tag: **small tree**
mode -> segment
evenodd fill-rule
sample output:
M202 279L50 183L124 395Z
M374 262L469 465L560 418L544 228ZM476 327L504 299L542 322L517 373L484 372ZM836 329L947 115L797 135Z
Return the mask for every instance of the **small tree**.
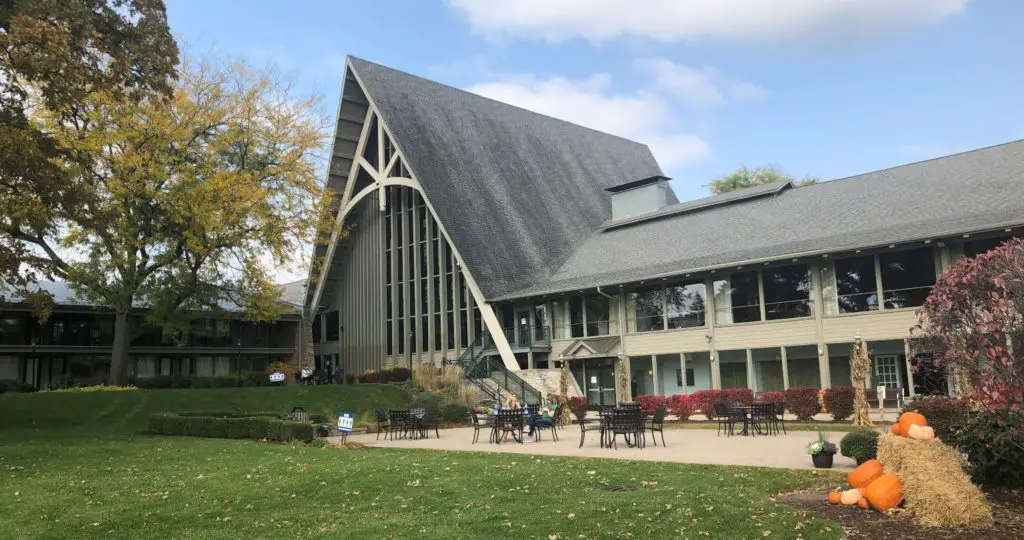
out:
M800 186L818 183L818 178L808 177L802 180L798 180L790 176L775 166L749 168L751 167L743 166L731 173L715 179L707 186L713 194L720 194L769 183L784 181L792 181Z
M912 342L913 352L929 354L936 366L944 367L952 376L958 392L978 405L994 410L1021 410L1024 406L1024 240L1015 238L977 257L960 259L939 278L922 307Z

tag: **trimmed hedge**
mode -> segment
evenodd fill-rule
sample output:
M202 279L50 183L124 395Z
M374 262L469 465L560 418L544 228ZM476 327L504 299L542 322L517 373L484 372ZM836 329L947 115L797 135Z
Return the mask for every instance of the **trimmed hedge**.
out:
M808 421L812 419L814 415L820 412L820 405L818 401L818 389L811 387L796 387L786 390L786 408L793 414L797 416L798 420L804 421Z
M218 388L272 386L265 372L249 372L241 375L211 376L207 377L199 376L191 377L173 376L158 376L146 378L136 378L131 381L136 388L145 389Z
M844 436L840 442L840 450L842 455L859 461L860 460L873 459L877 458L879 432L869 429L864 429L851 432Z
M277 413L198 412L184 412L182 413L157 413L150 416L149 423L149 431L154 434L236 439L287 441L297 440L307 442L314 438L314 424L282 420Z

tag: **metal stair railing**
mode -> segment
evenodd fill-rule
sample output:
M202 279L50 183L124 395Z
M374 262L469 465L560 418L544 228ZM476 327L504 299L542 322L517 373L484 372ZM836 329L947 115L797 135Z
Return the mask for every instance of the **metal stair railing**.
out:
M515 373L507 369L502 360L497 357L484 355L484 353L495 348L489 332L485 330L479 334L457 360L444 360L443 363L458 365L463 368L466 378L472 380L486 395L490 395L499 400L501 388L517 396L525 403L532 403L539 404L542 400L542 393L535 388ZM482 379L490 379L496 383L498 390L489 389Z

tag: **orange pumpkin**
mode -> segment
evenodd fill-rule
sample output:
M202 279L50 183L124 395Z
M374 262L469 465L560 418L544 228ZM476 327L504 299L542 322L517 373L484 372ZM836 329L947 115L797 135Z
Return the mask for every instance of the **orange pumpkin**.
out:
M865 498L861 498L857 503L857 507L864 509L870 509L870 507L867 499Z
M892 474L886 473L871 482L867 487L865 495L871 507L883 512L896 506L903 500L902 484L899 478Z
M840 503L844 505L856 505L858 501L863 498L863 494L857 489L849 489L842 492L840 496Z
M829 504L836 505L840 503L841 493L838 491L833 491L828 494L828 500Z
M916 412L907 412L900 415L899 424L900 434L906 436L909 432L909 425L915 425L926 426L927 422L924 416Z
M898 423L893 423L895 424L892 424L890 429L892 434L897 435L901 435L900 427Z
M848 482L851 488L865 488L874 480L883 474L883 468L881 463L875 459L870 459L861 464L848 474Z

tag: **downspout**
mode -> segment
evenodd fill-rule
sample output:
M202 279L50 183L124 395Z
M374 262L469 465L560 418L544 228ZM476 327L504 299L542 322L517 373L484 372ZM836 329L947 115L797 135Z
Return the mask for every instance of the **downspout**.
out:
M596 289L597 293L610 299L614 300L616 297L613 296L603 292L600 287L599 285Z

